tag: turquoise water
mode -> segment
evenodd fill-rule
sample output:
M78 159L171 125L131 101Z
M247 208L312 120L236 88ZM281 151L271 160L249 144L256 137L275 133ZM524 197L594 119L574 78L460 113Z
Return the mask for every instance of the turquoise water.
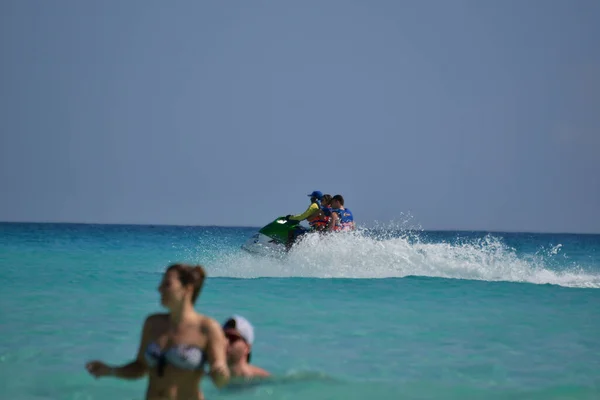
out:
M202 383L207 399L364 399L599 399L600 389L600 235L556 235L471 232L407 232L383 229L352 235L338 235L327 240L315 237L302 244L285 259L257 258L241 252L238 247L257 229L247 228L72 225L46 224L0 224L1 331L0 350L0 377L1 399L143 399L146 381L93 380L82 367L87 360L99 358L111 363L125 363L135 355L142 321L146 314L160 310L157 288L163 268L173 260L204 263L210 277L197 305L198 310L222 321L232 313L242 313L254 323L257 332L252 361L277 375L273 382L246 389L217 391L207 380Z

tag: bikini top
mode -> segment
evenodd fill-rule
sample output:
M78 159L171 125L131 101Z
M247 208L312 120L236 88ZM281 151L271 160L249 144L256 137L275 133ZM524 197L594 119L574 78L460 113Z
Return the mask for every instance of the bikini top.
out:
M147 347L144 355L147 363L151 368L158 367L158 372L159 376L163 375L165 367L167 363L181 369L190 370L202 370L207 360L202 349L194 345L175 345L164 350L162 350L158 344L154 342Z

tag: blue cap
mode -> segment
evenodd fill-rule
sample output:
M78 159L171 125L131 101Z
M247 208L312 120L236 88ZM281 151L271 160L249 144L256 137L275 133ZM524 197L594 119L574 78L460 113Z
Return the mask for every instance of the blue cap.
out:
M322 199L323 195L321 191L313 191L312 193L308 195L310 197L314 197L320 200Z

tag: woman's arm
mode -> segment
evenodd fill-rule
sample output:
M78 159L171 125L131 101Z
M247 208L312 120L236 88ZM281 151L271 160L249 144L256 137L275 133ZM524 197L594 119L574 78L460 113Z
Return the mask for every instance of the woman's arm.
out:
M131 362L123 366L111 367L100 361L92 361L86 364L86 367L89 372L96 377L111 376L126 379L138 379L146 375L147 371L147 365L144 358L144 353L145 349L148 344L153 324L159 316L156 315L150 315L145 321L142 330L140 342L136 358Z
M226 354L227 344L227 340L223 332L222 328L217 321L207 318L207 327L206 331L208 338L207 351L210 368L209 374L214 384L217 388L222 388L228 384L230 377L230 372L227 363Z

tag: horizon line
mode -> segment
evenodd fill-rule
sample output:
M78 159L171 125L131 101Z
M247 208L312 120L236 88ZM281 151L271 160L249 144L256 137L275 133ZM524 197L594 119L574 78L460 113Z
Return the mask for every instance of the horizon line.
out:
M260 229L262 226L240 225L218 225L212 224L208 225L196 224L151 223L111 223L89 222L72 222L40 221L8 221L0 220L0 224L29 224L52 225L88 225L111 226L148 226L171 227L220 228L233 228L256 229ZM600 232L578 232L556 231L537 231L497 230L473 229L427 229L407 228L406 231L441 232L468 232L491 233L511 233L528 234L581 235L600 235Z

